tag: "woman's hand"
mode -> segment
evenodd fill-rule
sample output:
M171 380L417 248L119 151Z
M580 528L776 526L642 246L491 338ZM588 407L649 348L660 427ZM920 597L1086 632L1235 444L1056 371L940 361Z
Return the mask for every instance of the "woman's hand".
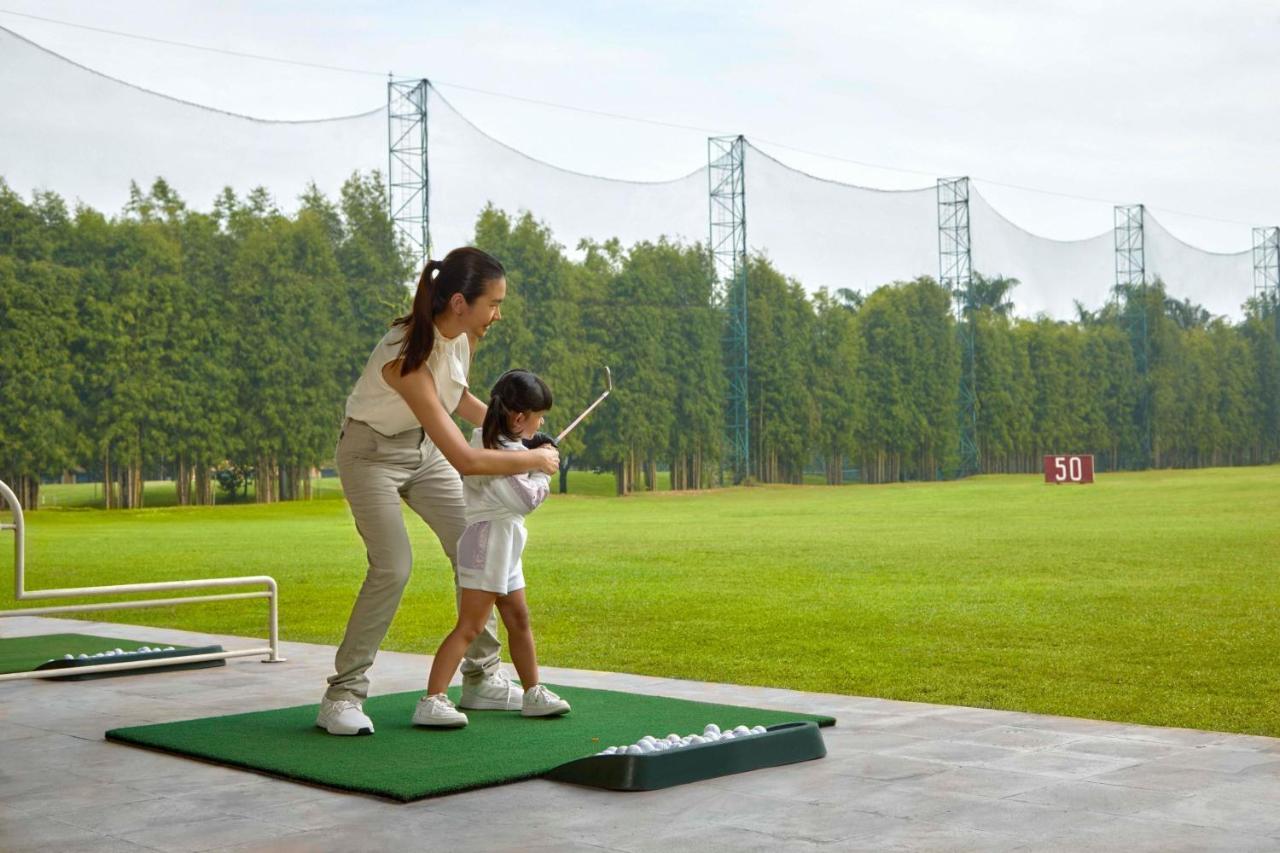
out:
M559 450L552 445L545 445L529 452L539 459L537 469L550 476L557 474L559 470L560 458Z

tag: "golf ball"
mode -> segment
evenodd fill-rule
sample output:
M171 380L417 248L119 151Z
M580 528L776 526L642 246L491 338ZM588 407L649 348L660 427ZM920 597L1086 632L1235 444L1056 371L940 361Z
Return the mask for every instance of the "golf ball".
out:
M715 736L720 734L721 730L716 724L712 723L706 726L703 733L704 736Z
M80 653L78 657L80 659L87 659L88 655L84 653Z
M631 745L626 748L626 754L631 755L638 755L642 754L642 750L636 745Z
M739 725L734 728L733 731L735 735L747 734L751 731L744 725Z
M750 730L752 734L761 734L766 733L767 729L763 726L758 726L754 727Z
M75 659L73 655L69 654L65 654L63 659L66 660L71 660Z

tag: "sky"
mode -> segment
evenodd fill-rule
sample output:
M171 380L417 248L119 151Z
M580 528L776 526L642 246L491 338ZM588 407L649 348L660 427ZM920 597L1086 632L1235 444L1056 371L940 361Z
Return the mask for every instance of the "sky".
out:
M317 118L367 111L385 102L385 76L426 77L483 130L531 156L581 172L654 181L686 174L705 162L707 133L742 133L786 163L819 176L882 188L928 187L938 175L970 175L1000 212L1031 232L1071 240L1110 230L1113 204L1143 202L1179 237L1202 248L1227 252L1250 248L1250 226L1280 224L1280 172L1273 163L1280 125L1273 94L1280 89L1280 4L1259 2L989 2L982 0L911 2L560 3L187 2L0 0L0 25L95 70L159 92L225 110L271 119ZM353 73L297 67L147 42L40 21L16 13L165 39L369 72ZM689 127L680 129L531 104L518 97Z

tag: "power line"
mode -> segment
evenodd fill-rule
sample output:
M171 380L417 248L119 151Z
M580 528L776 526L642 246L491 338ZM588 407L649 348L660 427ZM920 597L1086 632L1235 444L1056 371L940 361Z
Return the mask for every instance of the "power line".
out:
M0 13L62 26L142 41L242 58L315 69L366 76L388 77L388 73L376 71L308 62L226 49L108 29L3 9ZM704 127L575 106L433 79L433 85L539 106L587 115L709 135L736 135L721 129ZM874 163L798 147L756 136L747 136L752 140L780 149L864 168L936 179L938 173ZM1111 205L1118 204L1116 200L1082 195L996 180L977 175L970 175L970 179L994 186L1072 200ZM1251 226L1255 223L1210 216L1161 207L1147 206L1151 209L1179 216L1224 224Z

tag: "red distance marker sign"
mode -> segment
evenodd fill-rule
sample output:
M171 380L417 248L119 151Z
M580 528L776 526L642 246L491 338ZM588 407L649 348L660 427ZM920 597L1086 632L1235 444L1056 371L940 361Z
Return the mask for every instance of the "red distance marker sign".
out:
M1043 457L1045 482L1053 484L1064 484L1068 483L1087 484L1094 482L1094 461L1092 455L1046 455Z

